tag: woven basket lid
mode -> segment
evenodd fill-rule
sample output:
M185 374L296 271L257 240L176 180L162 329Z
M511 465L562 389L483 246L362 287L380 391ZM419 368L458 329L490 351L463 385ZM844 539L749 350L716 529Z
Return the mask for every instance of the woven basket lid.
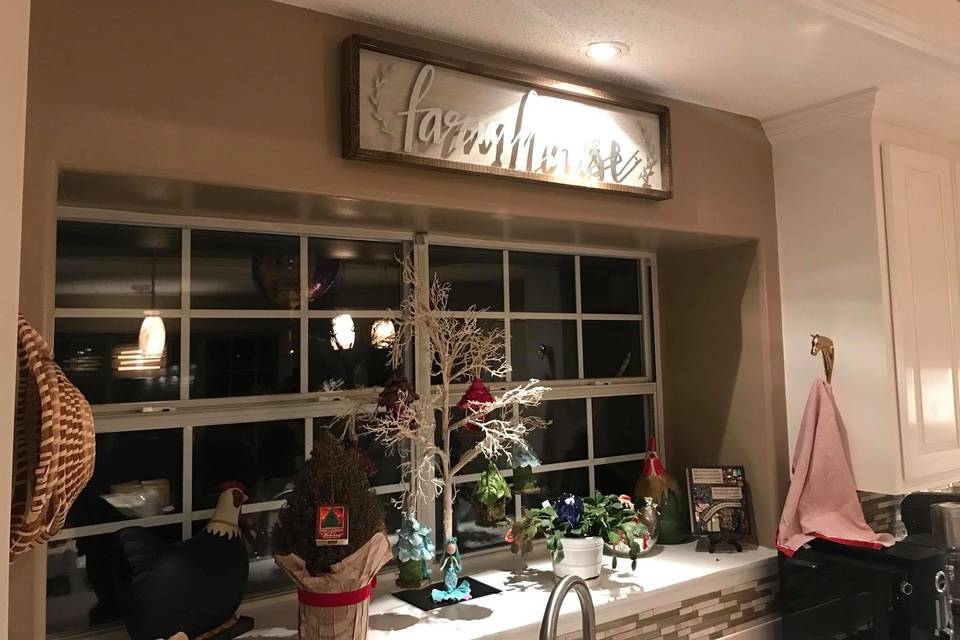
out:
M17 401L14 428L13 490L11 516L10 560L51 538L63 527L69 508L93 474L95 458L95 437L92 411L87 401L53 360L53 355L45 340L20 315L18 326L18 362Z

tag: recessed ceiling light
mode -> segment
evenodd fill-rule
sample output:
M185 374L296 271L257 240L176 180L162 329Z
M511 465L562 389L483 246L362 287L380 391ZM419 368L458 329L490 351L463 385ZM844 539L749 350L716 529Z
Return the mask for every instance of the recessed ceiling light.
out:
M628 52L629 46L625 43L613 41L602 41L591 43L583 48L583 53L592 60L599 62L607 62L623 55Z

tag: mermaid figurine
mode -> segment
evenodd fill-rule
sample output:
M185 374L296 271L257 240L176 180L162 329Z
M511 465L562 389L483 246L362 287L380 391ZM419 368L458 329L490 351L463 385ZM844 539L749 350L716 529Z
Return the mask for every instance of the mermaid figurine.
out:
M465 580L458 583L459 574L462 569L462 561L458 546L456 537L449 537L444 544L444 556L440 568L443 574L444 590L433 589L430 596L434 602L449 601L457 602L471 599L469 582Z

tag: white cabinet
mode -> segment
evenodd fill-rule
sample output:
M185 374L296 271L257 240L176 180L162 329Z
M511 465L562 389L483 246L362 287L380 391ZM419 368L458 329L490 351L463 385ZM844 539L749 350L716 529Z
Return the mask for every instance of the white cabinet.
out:
M775 181L789 447L792 453L812 379L823 375L821 363L809 354L810 333L831 336L837 347L832 387L843 419L854 476L860 490L891 494L942 487L960 480L960 201L960 143L886 120L877 92L864 92L763 122L772 144Z
M958 225L950 158L893 145L882 145L883 187L899 409L899 420L904 480L908 483L955 470L960 476L960 401L960 367L960 258L957 235Z

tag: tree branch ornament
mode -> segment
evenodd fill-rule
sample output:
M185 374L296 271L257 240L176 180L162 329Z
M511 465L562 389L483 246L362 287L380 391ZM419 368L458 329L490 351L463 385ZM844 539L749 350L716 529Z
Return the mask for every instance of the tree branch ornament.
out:
M419 397L410 389L392 389L390 406L380 406L372 412L369 405L357 405L351 409L366 414L353 422L361 431L373 437L390 455L409 451L411 455L403 456L400 468L405 483L401 502L405 517L414 518L417 502L428 498L443 496L443 539L453 537L453 501L456 494L455 478L472 461L480 457L491 460L503 457L510 461L515 451L527 449L527 436L535 429L546 427L548 423L540 417L526 414L527 409L539 405L548 389L536 380L530 380L481 401L470 399L459 407L452 389L454 384L478 381L483 377L504 378L510 370L505 361L503 329L487 330L480 325L480 311L471 306L466 312L451 313L448 308L450 285L436 278L425 283L409 256L402 261L403 280L409 291L401 306L390 361L395 371L399 371L413 337L424 342L430 357L430 374L440 380L430 394ZM475 443L454 460L451 453L451 435L458 430L471 431Z

